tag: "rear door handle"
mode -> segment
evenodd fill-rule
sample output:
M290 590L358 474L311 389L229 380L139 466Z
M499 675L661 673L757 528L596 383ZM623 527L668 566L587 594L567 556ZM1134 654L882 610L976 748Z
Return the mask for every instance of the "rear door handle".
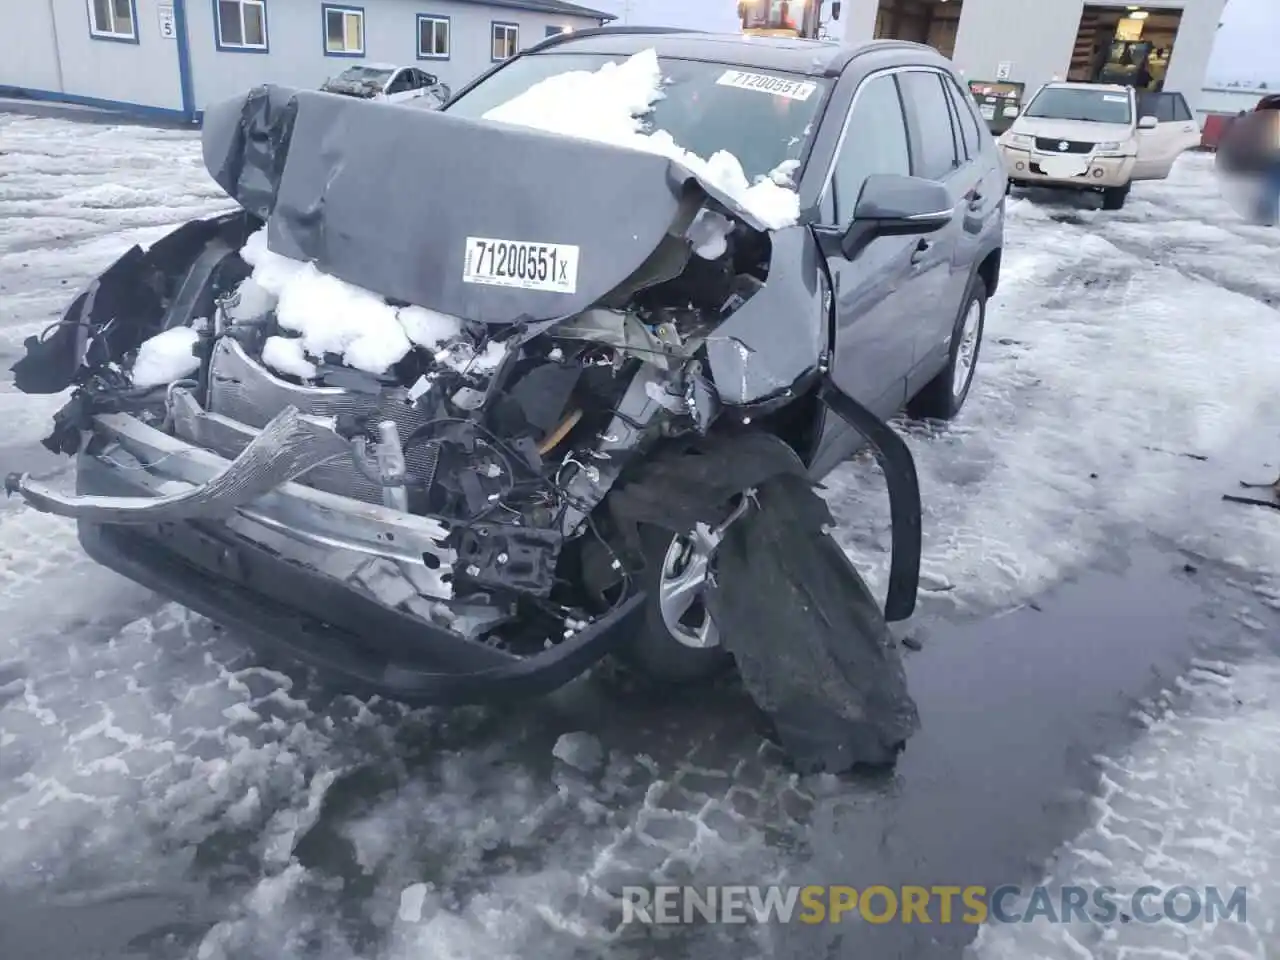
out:
M918 264L924 257L925 253L933 246L933 242L922 237L917 243L912 253L910 260L911 264Z

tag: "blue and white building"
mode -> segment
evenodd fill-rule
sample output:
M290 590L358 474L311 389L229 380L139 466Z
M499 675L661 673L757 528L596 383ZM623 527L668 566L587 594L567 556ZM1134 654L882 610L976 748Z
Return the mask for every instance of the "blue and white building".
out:
M561 0L179 0L5 0L5 29L0 32L0 93L125 110L136 114L195 121L205 105L267 81L311 89L356 61L420 67L456 89L492 64L555 33L597 26L614 18L614 14Z

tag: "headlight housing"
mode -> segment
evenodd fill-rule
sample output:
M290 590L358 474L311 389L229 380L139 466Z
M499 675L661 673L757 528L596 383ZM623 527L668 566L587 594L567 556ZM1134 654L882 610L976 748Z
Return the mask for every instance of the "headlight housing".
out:
M1124 143L1119 141L1111 141L1097 144L1096 148L1098 152L1109 153L1117 153L1122 151L1124 147Z
M1010 133L1006 133L1002 139L1006 146L1024 148L1030 148L1032 144L1033 138L1029 135Z

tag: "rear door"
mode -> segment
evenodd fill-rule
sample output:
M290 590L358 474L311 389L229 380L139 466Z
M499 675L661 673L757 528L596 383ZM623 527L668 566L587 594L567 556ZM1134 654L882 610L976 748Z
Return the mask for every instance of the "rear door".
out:
M915 328L920 319L914 279L919 273L916 238L882 237L873 241L851 261L836 252L827 254L826 261L831 280L836 329L832 379L841 390L883 418L893 415L906 401L906 379L914 360ZM859 195L867 177L874 174L910 175L911 167L909 137L896 76L884 71L864 79L855 94L820 215L826 229L843 231L850 225Z
M1181 93L1165 91L1157 93L1139 92L1137 101L1139 117L1154 116L1158 122L1155 128L1138 131L1138 150L1133 175L1134 180L1164 179L1168 176L1175 161L1181 153L1199 144L1200 131Z
M960 272L966 240L965 219L975 190L974 165L970 165L946 85L948 78L935 69L908 69L899 75L910 136L913 175L943 183L950 193L954 215L952 222L937 232L913 239L912 263L915 269L909 281L915 314L914 327L915 347L913 369L920 365L922 373L934 364L939 346L948 342L968 275Z

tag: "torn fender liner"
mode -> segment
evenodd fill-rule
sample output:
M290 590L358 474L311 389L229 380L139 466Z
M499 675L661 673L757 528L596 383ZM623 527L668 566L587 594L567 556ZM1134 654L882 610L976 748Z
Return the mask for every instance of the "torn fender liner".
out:
M803 478L783 474L765 483L758 492L759 505L729 527L717 553L714 585L707 603L750 695L771 720L783 748L797 767L807 772L841 772L857 764L890 765L903 745L919 728L918 709L909 694L899 649L870 591L839 545L822 530L833 522L826 505Z
M7 493L19 492L28 503L39 511L99 523L145 523L225 516L237 507L248 503L319 464L350 452L349 444L329 427L303 416L292 406L282 409L222 473L205 484L163 497L123 497L61 494L24 475L11 475L4 481Z
M491 324L542 320L578 314L634 274L689 208L691 194L712 197L753 228L764 227L715 187L702 183L690 170L661 155L494 122L457 118L447 113L311 91L267 86L210 107L204 115L203 153L208 172L243 207L268 221L268 247L277 254L314 263L324 272L387 297ZM561 284L532 289L462 281L469 237L556 247L558 265L570 264ZM448 189L423 187L434 179L447 178Z
M886 479L889 494L892 534L892 551L889 583L885 605L885 619L891 622L905 620L914 613L918 592L920 561L922 546L922 506L914 460L904 441L890 426L843 393L828 380L823 386L820 396L823 403L867 439Z
M94 327L123 313L130 305L130 294L140 274L146 256L140 247L134 246L92 282L72 303L59 322L39 337L29 337L24 341L25 355L11 367L15 387L21 392L29 394L56 394L72 385L82 362L108 358L87 358L91 333Z
M735 496L778 475L806 476L805 466L793 449L775 435L754 431L733 435L718 435L695 441L686 448L664 451L639 463L633 474L625 475L606 500L612 519L622 533L630 550L639 550L638 524L650 525L684 535L700 523L716 526L723 522Z

